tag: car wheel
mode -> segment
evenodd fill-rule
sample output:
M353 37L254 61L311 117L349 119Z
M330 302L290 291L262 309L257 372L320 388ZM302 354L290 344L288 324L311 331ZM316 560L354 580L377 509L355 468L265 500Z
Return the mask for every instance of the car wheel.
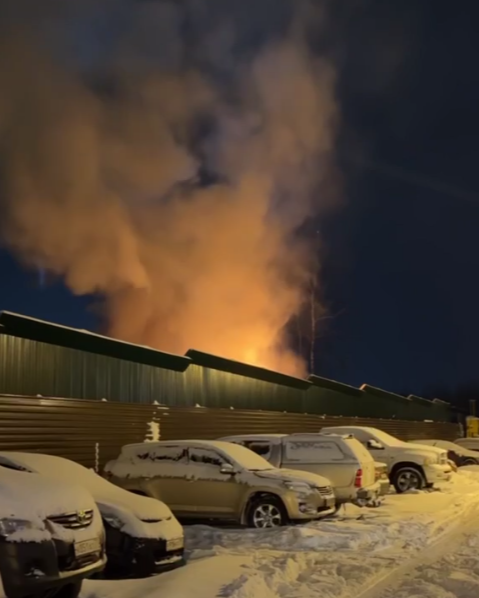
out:
M411 490L419 490L423 488L425 484L425 481L421 472L413 467L401 467L394 473L392 482L398 494Z
M283 503L277 498L273 496L266 496L255 500L252 502L248 511L248 515L247 522L249 527L260 529L274 528L283 526L287 523L288 517Z
M466 458L462 463L463 466L473 465L477 465L478 463L479 462L475 459L471 458Z

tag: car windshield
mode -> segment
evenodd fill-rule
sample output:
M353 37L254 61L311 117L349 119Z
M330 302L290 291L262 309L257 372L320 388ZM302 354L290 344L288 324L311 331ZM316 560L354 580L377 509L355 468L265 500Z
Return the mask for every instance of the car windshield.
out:
M252 471L261 471L274 469L269 462L259 455L247 448L237 444L232 444L226 445L226 443L220 448L228 457L242 468Z
M405 443L397 438L394 437L387 433L380 430L375 429L372 434L372 438L376 440L380 443L386 446L392 447L396 447L403 446Z
M452 442L439 440L440 441L435 442L434 445L435 446L439 448L441 448L453 451L458 449L459 447L453 443Z

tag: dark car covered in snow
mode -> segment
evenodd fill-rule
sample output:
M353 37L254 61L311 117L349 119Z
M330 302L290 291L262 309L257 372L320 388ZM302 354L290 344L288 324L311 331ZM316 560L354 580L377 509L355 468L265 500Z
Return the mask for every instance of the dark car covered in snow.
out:
M439 448L446 450L448 454L448 460L455 464L457 467L461 467L469 465L475 465L479 464L479 453L455 443L448 441L433 439L429 439L427 440L418 440L413 442L416 444L422 444Z
M39 474L45 479L74 483L86 489L93 498L101 515L106 533L106 549L108 560L104 575L111 577L144 577L177 567L184 563L184 536L182 527L165 504L157 500L144 496L135 495L112 484L93 471L67 459L49 455L13 452L0 452L0 464L23 471Z
M105 536L101 518L92 496L82 487L49 479L43 476L0 466L0 595L9 598L76 598L80 592L83 580L101 571L105 565Z

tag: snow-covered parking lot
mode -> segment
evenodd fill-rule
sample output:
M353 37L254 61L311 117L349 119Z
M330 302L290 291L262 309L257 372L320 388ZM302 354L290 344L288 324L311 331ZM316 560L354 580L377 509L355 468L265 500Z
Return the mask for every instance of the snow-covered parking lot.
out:
M450 588L471 588L476 582L473 572L464 573L464 567L475 567L479 575L479 523L479 470L478 466L463 469L438 491L389 496L379 509L361 509L348 505L336 518L301 526L272 530L221 529L204 526L192 526L185 528L189 561L186 567L160 576L142 580L114 581L89 581L84 586L82 598L309 598L358 598L362 596L397 597L390 585L398 589L398 598L435 595L439 598L468 597L473 594L455 593ZM448 549L454 539L457 544L458 573L454 569L455 557ZM415 573L408 578L406 574L414 569Z

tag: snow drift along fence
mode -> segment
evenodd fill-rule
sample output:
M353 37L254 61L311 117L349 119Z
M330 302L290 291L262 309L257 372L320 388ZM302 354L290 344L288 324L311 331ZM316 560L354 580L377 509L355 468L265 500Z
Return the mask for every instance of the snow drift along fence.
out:
M153 404L148 405L114 402L36 397L0 395L0 450L39 452L66 457L89 467L99 469L109 460L116 457L121 447L126 444L158 439L169 440L194 438L199 439L213 439L226 435L245 433L278 433L317 432L322 426L351 424L376 427L406 440L432 438L454 440L462 434L459 424L431 422L422 422L380 419L321 416L304 414L246 410L194 408L167 408Z

